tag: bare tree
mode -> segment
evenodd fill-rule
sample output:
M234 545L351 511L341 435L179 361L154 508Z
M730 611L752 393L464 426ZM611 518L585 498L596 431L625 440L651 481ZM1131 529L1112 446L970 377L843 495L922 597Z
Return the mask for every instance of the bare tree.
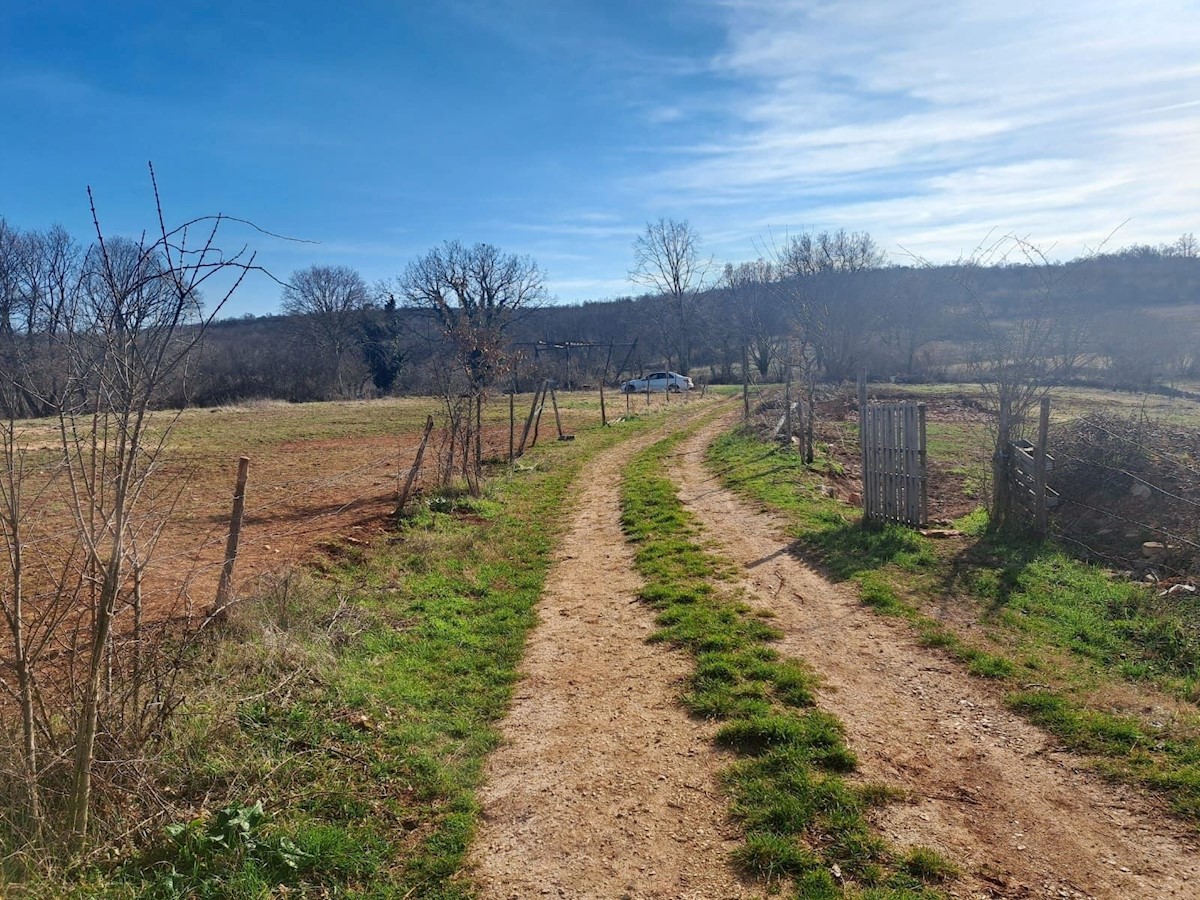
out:
M1174 242L1164 248L1164 255L1190 259L1200 258L1200 242L1191 231L1183 234Z
M346 379L347 352L355 346L358 340L363 311L371 304L371 296L366 284L357 271L345 266L313 265L293 273L282 294L282 308L285 313L300 317L299 324L304 334L333 356L338 394L346 397Z
M823 231L789 236L774 255L783 277L813 275L834 272L848 273L878 268L886 262L886 254L878 248L872 237L866 232L846 232L843 228L835 232Z
M889 300L889 315L882 330L884 342L891 346L903 364L905 375L913 376L918 351L936 332L940 319L939 313L945 309L932 277L918 270L907 270L895 284Z
M968 315L974 319L978 335L969 362L973 375L996 418L992 464L991 529L1003 528L1007 523L1010 509L1007 470L1010 442L1029 419L1031 411L1076 364L1088 335L1087 318L1075 299L1073 286L1065 282L1065 271L1051 263L1040 248L1024 238L1008 235L981 246L958 266L957 280L967 295ZM1026 265L1037 278L1037 287L1017 309L995 309L980 289L976 279L985 266L1014 264Z
M885 263L885 256L868 233L838 231L792 235L780 245L772 245L771 254L779 274L778 289L790 310L798 331L810 347L815 363L830 381L839 381L853 377L860 366L865 348L877 330L880 313L879 304L873 303L863 275Z
M142 520L143 505L163 500L150 486L178 413L151 419L150 412L166 382L182 373L208 325L254 265L254 257L243 248L226 254L215 243L225 217L203 217L173 229L166 226L152 169L158 232L136 241L105 236L92 203L96 242L81 256L61 229L25 246L39 249L26 263L28 291L21 306L18 363L0 382L7 419L0 431L0 538L6 550L0 581L0 605L8 631L9 658L17 660L17 685L0 684L16 697L22 709L22 774L28 783L30 817L38 826L44 813L36 790L49 765L73 759L64 797L66 827L75 848L81 847L90 829L97 742L102 733L111 750L115 720L106 714L124 676L141 671L140 658L117 660L117 618L127 609L140 610L141 574L161 527ZM33 397L55 410L58 438L53 461L44 457L51 451L24 447L16 417L20 398ZM73 529L46 526L40 502L61 504L73 519ZM48 647L59 651L60 662L36 669ZM220 284L207 311L200 302L203 287ZM157 695L140 698L166 715L170 707ZM41 753L36 737L51 743L50 753ZM58 679L49 693L43 689L42 678ZM29 540L31 526L39 529L37 540Z
M450 345L455 363L465 375L474 413L458 419L464 420L462 446L474 449L474 487L478 485L482 459L482 408L487 391L501 373L506 353L506 332L520 317L543 304L547 298L542 272L530 257L507 254L491 244L478 243L469 248L457 241L449 241L411 262L397 283L397 290L411 308L427 311L436 320L443 339Z
M729 307L720 316L725 325L724 332L735 335L740 359L743 390L743 419L749 419L749 387L753 358L761 378L766 378L771 361L776 356L776 346L785 330L778 314L778 302L774 289L775 272L771 263L761 259L736 265L726 264L723 275Z
M682 374L688 374L697 336L697 298L708 289L707 279L713 260L700 257L700 237L686 220L660 218L657 222L647 223L645 232L633 241L634 267L628 275L632 282L654 289L666 303L677 363Z

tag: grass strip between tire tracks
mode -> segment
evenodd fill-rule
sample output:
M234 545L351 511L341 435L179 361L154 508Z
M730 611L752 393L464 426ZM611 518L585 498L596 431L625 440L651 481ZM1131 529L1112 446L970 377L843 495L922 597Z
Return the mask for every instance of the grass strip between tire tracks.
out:
M821 493L821 459L810 469L798 456L738 428L710 444L706 460L727 487L787 517L803 552L832 579L856 583L862 601L880 614L908 619L926 646L941 648L963 661L972 675L992 679L1005 688L1007 705L1052 733L1070 748L1088 754L1103 773L1162 792L1180 815L1200 823L1200 716L1186 710L1200 697L1200 603L1167 603L1144 585L1134 584L1074 558L1050 542L1039 544L1014 535L984 536L985 515L977 512L956 523L966 536L958 541L937 542L901 525L862 528L860 512ZM979 624L966 630L929 613L961 605Z
M740 601L728 580L731 566L703 546L700 527L680 502L674 484L664 474L668 457L687 434L681 432L642 451L627 469L622 488L623 527L636 548L636 564L646 583L641 598L656 610L659 629L650 640L665 642L691 653L697 663L682 699L690 713L722 722L715 740L741 757L723 775L734 813L747 835L734 860L742 870L776 887L790 884L795 896L809 900L847 896L893 900L942 897L933 884L951 878L955 868L930 849L920 847L899 855L872 831L866 816L869 806L895 798L886 786L853 783L845 777L857 764L837 719L813 706L817 679L801 661L781 657L770 645L779 635L767 618Z

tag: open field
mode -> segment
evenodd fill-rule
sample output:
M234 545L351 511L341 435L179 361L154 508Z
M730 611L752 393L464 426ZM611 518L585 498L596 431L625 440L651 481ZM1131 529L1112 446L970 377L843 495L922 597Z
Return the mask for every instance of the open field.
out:
M248 592L257 579L286 567L368 543L387 528L400 485L411 467L427 414L438 418L443 405L431 398L391 398L383 400L302 404L267 402L230 407L153 414L150 433L170 422L171 431L137 517L139 533L148 535L162 524L143 583L146 613L172 614L201 609L212 602L223 561L238 457L250 457L250 470L235 582ZM72 526L66 479L50 477L58 443L57 422L19 422L17 441L44 466L34 479L51 480L32 519L36 539L47 545L68 539ZM507 460L509 413L507 396L494 397L485 410L484 459ZM569 433L596 423L600 416L599 394L577 392L560 396L563 427ZM439 427L432 436L417 487L435 482L438 462L445 452L445 435ZM557 437L552 409L548 401L541 419L539 441L552 441ZM515 399L517 441L533 397L519 394ZM625 414L625 397L609 396L608 413L615 419ZM670 401L653 395L649 409L658 410ZM646 412L645 398L633 398L630 409Z

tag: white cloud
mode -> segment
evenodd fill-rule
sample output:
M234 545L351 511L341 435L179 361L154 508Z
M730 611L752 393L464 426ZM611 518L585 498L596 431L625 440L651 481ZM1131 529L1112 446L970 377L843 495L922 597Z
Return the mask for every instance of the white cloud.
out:
M1159 241L1196 228L1200 199L1200 8L1188 0L1086 0L1069 4L970 2L719 0L727 31L726 47L709 62L714 75L739 82L744 100L726 109L731 139L675 155L661 170L630 182L650 203L695 209L691 219L734 251L768 226L811 225L870 229L885 247L905 246L942 259L971 247L992 228L1029 235L1071 256L1129 219L1126 240Z

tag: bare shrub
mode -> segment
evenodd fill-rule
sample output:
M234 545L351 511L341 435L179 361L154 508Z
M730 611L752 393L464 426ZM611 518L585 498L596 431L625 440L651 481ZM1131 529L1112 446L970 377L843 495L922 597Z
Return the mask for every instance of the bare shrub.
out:
M1102 413L1094 413L1056 428L1050 441L1056 461L1050 482L1063 498L1053 522L1059 534L1094 558L1136 569L1155 567L1161 572L1200 573L1200 440L1195 431L1137 415L1125 417ZM1146 540L1165 544L1163 552L1151 559L1143 554L1141 544Z
M150 415L163 387L183 376L207 326L255 263L248 251L223 252L215 243L225 217L203 217L168 229L151 171L158 217L155 231L137 241L106 236L92 204L96 241L83 253L61 242L44 243L38 273L48 268L55 277L33 281L18 328L3 332L4 369L0 390L7 419L0 427L0 539L6 552L0 572L0 606L5 624L0 731L16 737L15 782L22 786L24 803L7 807L7 823L18 838L35 846L66 837L74 851L83 849L98 809L105 818L127 821L126 807L144 808L167 722L179 703L178 674L196 625L185 618L143 621L143 574L186 480L156 482L176 415ZM53 440L46 441L46 426L19 422L20 415L33 409L53 412ZM48 504L65 510L71 524L64 529L41 513ZM204 307L201 291L212 289L215 300Z

